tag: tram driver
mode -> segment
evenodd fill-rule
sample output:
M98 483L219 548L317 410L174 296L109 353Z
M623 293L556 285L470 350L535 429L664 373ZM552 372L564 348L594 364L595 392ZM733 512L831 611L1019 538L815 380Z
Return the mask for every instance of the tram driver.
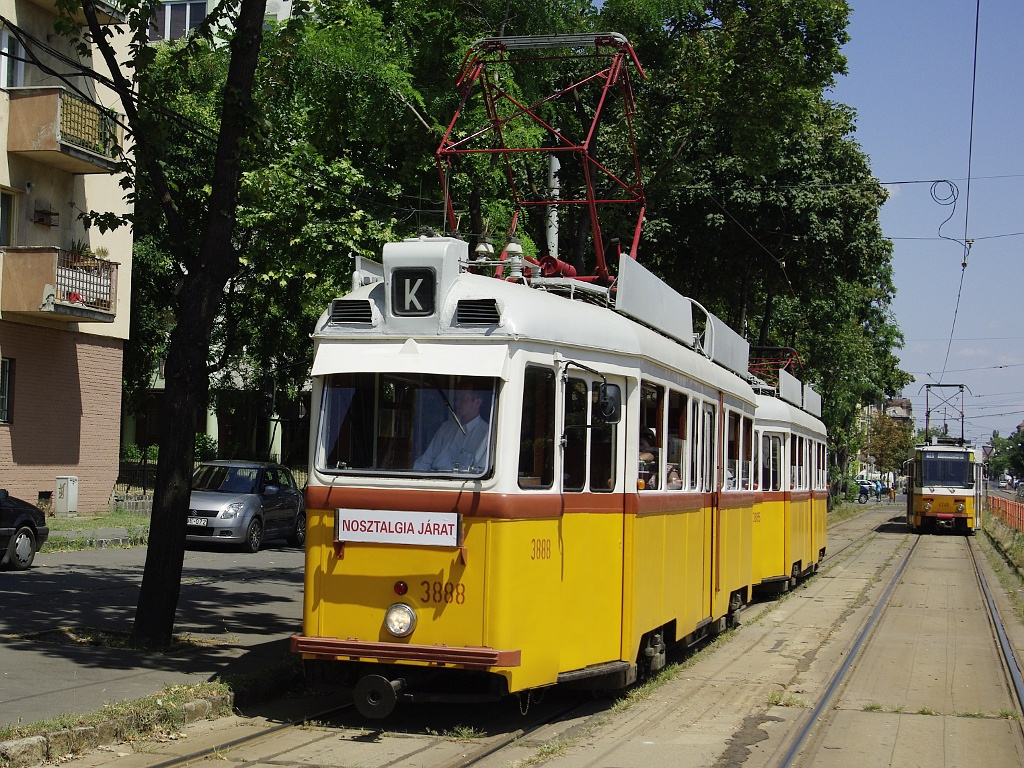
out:
M475 389L472 382L464 381L458 385L454 398L454 414L441 424L423 453L414 463L414 470L467 472L483 470L487 458L489 425L480 415L487 390Z

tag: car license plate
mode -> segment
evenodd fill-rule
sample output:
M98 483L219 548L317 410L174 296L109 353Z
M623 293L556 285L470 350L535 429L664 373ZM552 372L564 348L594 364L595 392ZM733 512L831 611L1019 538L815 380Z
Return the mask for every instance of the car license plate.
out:
M207 518L201 517L187 517L187 525L194 526L202 526L204 527L208 525L208 521Z

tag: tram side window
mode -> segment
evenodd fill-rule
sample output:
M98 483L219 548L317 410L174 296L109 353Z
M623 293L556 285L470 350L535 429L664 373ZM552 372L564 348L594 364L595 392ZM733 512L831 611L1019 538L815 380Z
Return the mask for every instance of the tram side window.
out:
M711 403L705 403L702 409L701 418L701 491L706 492L713 492L715 483L716 406Z
M638 467L639 489L663 489L662 479L664 475L663 428L662 422L664 402L664 387L646 382L641 382L640 445Z
M725 488L730 490L736 489L739 473L739 462L741 437L740 432L741 418L739 413L732 411L728 411L727 446Z
M781 436L764 434L762 438L761 465L761 486L764 491L777 491L781 489L781 463L782 443Z
M590 490L597 492L610 492L614 489L616 482L617 452L617 425L594 420L589 431L591 436L590 459ZM600 383L596 382L592 385L591 414L597 413L600 401Z
M791 435L790 444L790 489L804 488L803 467L804 460L803 451L803 438L795 435Z
M700 423L700 403L694 398L691 402L691 416L689 430L690 438L688 455L689 459L688 486L689 490L699 490L699 463Z
M527 367L525 375L519 454L518 480L519 486L526 489L544 489L552 486L554 476L555 376L553 370L537 367Z
M670 390L668 400L668 426L666 450L667 473L666 490L678 490L685 487L685 482L683 478L686 468L687 449L689 442L687 413L688 403L687 397L682 393Z
M598 421L592 416L598 410L600 383L595 382L591 391L585 381L571 378L566 382L564 412L563 489L567 491L582 491L587 485L587 475L589 470L589 489L596 492L609 492L613 490L616 480L617 450L617 425Z
M745 490L750 490L752 487L751 480L754 464L754 452L756 447L753 437L753 420L746 416L742 421L741 469L740 474L741 483L740 487Z
M564 434L565 444L563 452L563 490L568 491L582 491L586 483L586 461L588 432L587 425L588 387L584 380L570 378L566 383L564 399Z

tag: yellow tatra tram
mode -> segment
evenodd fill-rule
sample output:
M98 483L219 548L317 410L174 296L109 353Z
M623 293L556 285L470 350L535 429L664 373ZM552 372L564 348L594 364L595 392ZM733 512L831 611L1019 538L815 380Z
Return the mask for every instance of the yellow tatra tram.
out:
M976 450L959 440L946 440L939 438L934 443L918 445L912 449L907 466L907 495L906 522L915 531L932 531L939 529L968 533L972 533L980 528L982 523L982 464L976 461Z
M641 210L629 253L602 245L593 184L580 204L589 210L596 264L587 276L556 258L554 245L540 260L525 259L513 238L496 258L456 237L424 235L385 245L381 265L357 259L352 292L333 301L315 327L303 627L291 641L311 677L351 685L360 713L384 718L399 701L483 701L551 686L622 687L665 664L668 649L723 630L749 600L754 588L811 573L825 552L825 434L815 393L795 380L775 390L749 374L747 342L699 305L675 292L635 261L643 201L640 181L622 176L610 177ZM460 83L465 95L478 80L493 99L507 80L487 73L511 52L595 49L610 62L599 78L583 78L579 86L618 87L636 58L624 37L611 34L483 40L472 49ZM589 150L562 136L550 144L587 163ZM464 150L449 131L438 157L446 162ZM510 95L511 120L532 112ZM504 126L501 103L484 112ZM613 103L632 107L628 92Z
M981 527L983 504L983 463L978 461L976 449L967 443L964 437L964 417L963 404L965 385L930 383L924 385L926 396L925 434L929 442L916 445L911 449L905 466L907 475L906 522L914 532L930 532L939 529L968 533L972 533ZM938 390L940 406L948 413L951 409L960 420L960 438L949 436L948 425L944 424L941 436L931 435L932 389Z

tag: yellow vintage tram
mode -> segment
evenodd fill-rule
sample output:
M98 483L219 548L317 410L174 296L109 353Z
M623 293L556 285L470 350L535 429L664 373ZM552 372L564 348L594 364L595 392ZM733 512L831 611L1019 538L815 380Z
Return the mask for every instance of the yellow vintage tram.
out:
M785 591L795 586L798 580L814 572L825 553L828 498L826 431L820 417L821 396L781 368L777 390L759 391L757 396L756 439L760 457L760 472L755 479L759 493L754 515L753 584L764 591Z
M351 293L334 301L315 326L303 629L291 642L312 677L346 681L363 715L384 718L399 701L487 701L558 684L619 688L664 665L668 648L723 630L750 598L755 582L809 571L825 546L823 527L804 511L822 487L824 431L812 416L774 411L761 431L755 425L761 405L750 381L747 342L695 302L678 294L635 261L644 202L638 164L631 179L594 162L589 141L597 135L598 109L584 143L575 146L539 113L501 89L508 80L489 71L506 65L512 52L542 50L560 61L567 49L608 64L599 75L559 89L559 96L598 86L597 103L633 107L627 67L640 68L632 49L620 34L482 39L468 54L459 85L464 100L480 84L492 119L481 130L448 131L437 155L445 188L459 153L485 152L505 159L510 175L523 150L504 146L508 123L525 116L553 135L550 151L585 164L586 192L580 200L552 199L588 211L595 265L587 276L557 258L557 243L537 260L525 260L514 237L496 258L456 237L421 236L385 245L381 265L357 260ZM633 244L625 255L601 237L596 206L616 202L638 209ZM758 487L758 440L779 436L790 464L770 490ZM763 535L777 541L779 566L754 561ZM619 200L596 194L593 173L621 191ZM454 208L448 200L448 224L455 230ZM520 194L518 208L539 203Z
M628 257L621 258L617 292L558 279L500 280L470 272L466 243L453 237L423 237L386 245L380 274L357 273L358 288L332 303L314 333L312 464L307 487L307 545L303 633L292 642L314 676L345 675L354 686L357 705L367 717L386 716L397 701L489 699L563 682L619 687L664 664L667 647L721 630L751 596L755 524L780 529L810 515L785 511L810 500L810 484L820 485L819 431L781 414L755 432L758 401L746 375L746 343L711 315L714 352L693 341L692 305ZM754 434L770 438L780 430L789 438L788 492L755 488ZM795 562L806 572L824 546L823 533L794 527L782 540L808 554L786 555L786 577ZM640 461L640 433L654 433L653 461ZM759 497L783 511L756 524ZM445 455L434 445L442 431L457 444Z

